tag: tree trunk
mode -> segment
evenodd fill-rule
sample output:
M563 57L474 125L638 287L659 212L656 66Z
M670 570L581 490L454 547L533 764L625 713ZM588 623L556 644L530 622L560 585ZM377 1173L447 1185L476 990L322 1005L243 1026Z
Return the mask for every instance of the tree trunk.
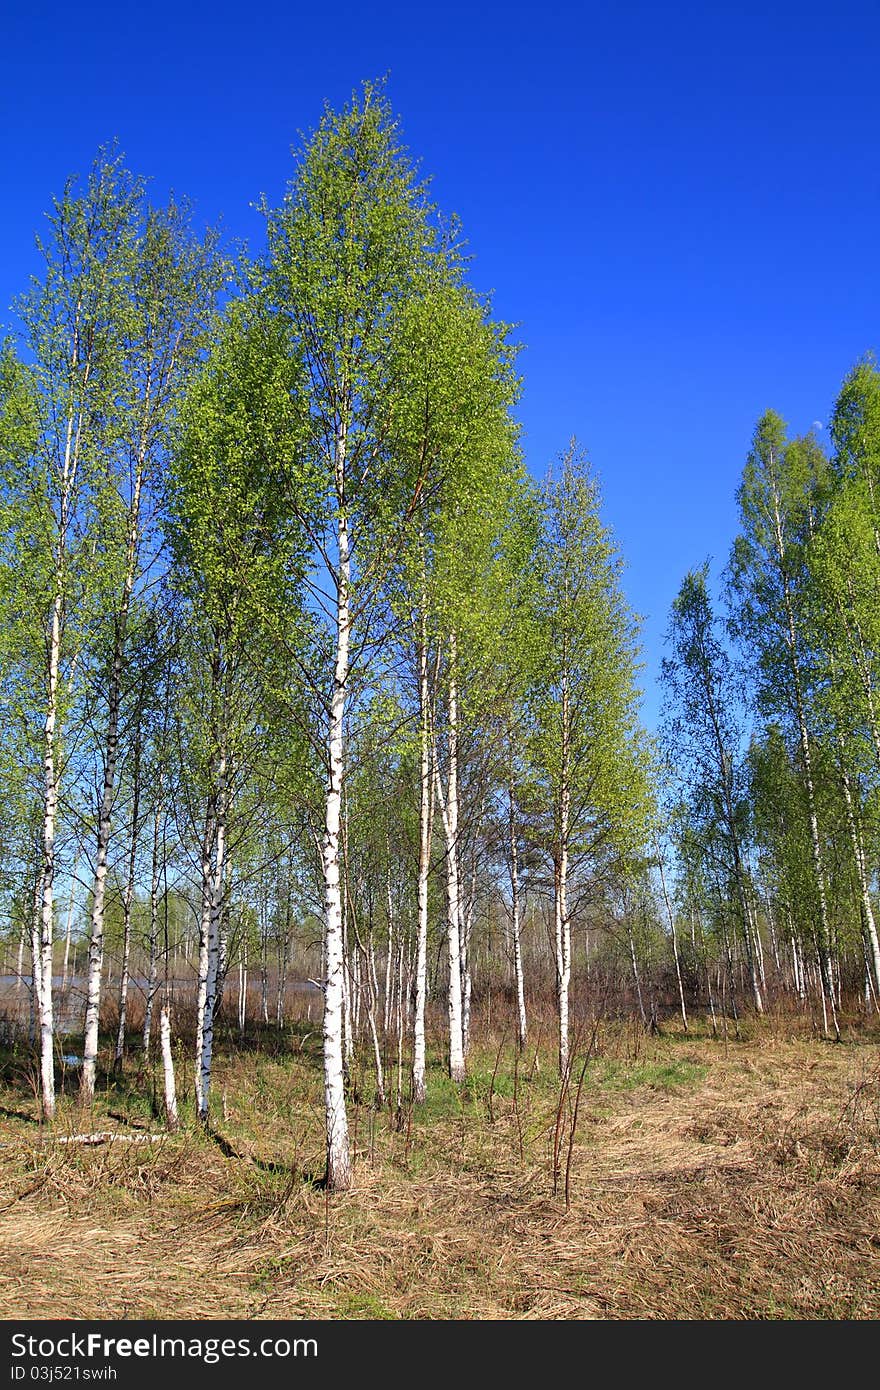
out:
M341 505L338 523L338 560L336 624L337 637L328 734L329 773L325 801L325 830L322 845L322 866L324 887L326 972L324 989L323 1056L327 1162L326 1181L329 1191L350 1188L352 1179L345 1091L343 1023L344 999L344 971L340 877L340 828L344 757L343 737L348 675L350 628L349 592L350 576L349 544L342 483L344 477L345 435L340 429L337 448L337 494Z
M160 1040L164 1082L164 1098L166 1126L171 1133L178 1129L178 1118L173 1060L171 1046L171 1034L168 1007L163 1003L160 1010Z
M41 920L41 909L43 876L41 867L35 878L30 920L31 974L29 1034L29 1042L32 1047L36 1047L41 1011L41 1001L43 982L42 971Z
M283 1028L285 1020L285 997L287 978L289 938L290 927L289 916L289 898L288 901L288 910L285 920L285 928L279 948L278 976L276 998L276 1025L279 1030Z
M264 1025L268 1025L269 1021L268 941L269 930L267 918L268 914L268 904L264 895L260 910L260 982L261 1020Z
M221 936L224 893L225 859L228 799L227 786L227 760L225 748L221 747L217 784L217 811L214 841L214 853L210 876L207 963L201 1044L198 1116L203 1123L207 1123L209 1116L209 1102L215 1017L217 1009L221 977Z
M94 1096L98 1041L104 936L104 914L107 866L119 749L119 723L124 655L131 600L134 583L140 531L140 502L146 446L146 420L141 438L128 521L126 543L126 564L119 607L114 616L113 648L108 695L108 718L104 762L104 780L99 815L92 902L87 991L87 1003L81 1091L82 1102L90 1104ZM148 381L146 408L148 412L150 390ZM135 750L135 763L139 761L139 750ZM121 1056L117 1045L117 1060Z
M161 807L157 807L154 814L151 870L150 899L149 956L148 976L143 1033L143 1057L148 1060L150 1052L153 1010L158 978L158 906L159 884L159 831Z
M569 1059L569 996L571 965L571 934L567 892L570 806L570 715L567 671L563 670L562 695L561 763L558 848L554 868L554 912L557 1000L559 1036L558 1056L560 1078L565 1076Z
M48 657L48 697L44 733L44 774L43 861L40 927L39 971L35 967L34 980L40 974L40 983L36 995L39 1011L40 1037L42 1114L45 1121L52 1121L55 1113L53 992L53 904L55 861L55 843L58 791L55 761L55 736L58 702L58 687L63 599L60 584L53 603Z
M647 1031L649 1026L649 1019L645 1007L635 945L635 940L628 913L626 923L632 969L640 1015L644 1029Z
M860 825L858 823L848 774L842 770L841 779L854 861L857 873L862 921L867 957L873 972L875 988L880 992L880 944L871 899Z
M104 914L108 860L118 747L118 730L122 659L122 640L117 627L108 697L109 716L105 748L103 789L99 812L96 863L92 893L91 926L89 945L84 1049L81 1082L81 1098L85 1104L90 1104L94 1098L98 1044L102 973L104 958Z
M397 952L396 1007L396 1031L397 1053L396 1080L396 1113L399 1118L402 1112L403 1078L403 1041L405 1028L404 1009L404 970L403 966L404 958L404 942L402 932L399 937Z
M213 793L208 798L201 852L201 907L199 923L198 958L197 974L198 982L195 1051L195 1073L194 1077L197 1114L201 1115L203 1111L202 1080L202 1063L210 955L210 935L212 916L212 880L211 869L215 831L215 797Z
M246 1029L247 996L248 982L247 935L243 934L241 942L239 961L239 987L238 1010L238 1020L240 1037L244 1037Z
M736 995L736 985L733 958L730 945L730 939L726 923L722 918L722 927L723 941L726 963L726 978L728 983L730 998L730 1007L734 1022L736 1037L740 1038L739 1017L739 1012Z
M655 849L657 856L662 891L670 927L681 1013L684 1032L688 1033L688 1021L684 993L674 911L667 890L663 860L660 850L659 843L655 842Z
M777 491L774 486L773 499L775 534L785 613L787 640L804 781L807 803L813 869L819 901L819 919L815 931L816 947L823 993L823 1021L827 1032L824 995L828 996L836 1040L841 1040L834 997L833 981L829 949L830 938L825 871L818 824L809 731L807 725L793 605L789 581L785 569L785 552Z
M462 998L462 1034L463 1052L466 1060L470 1047L471 1000L472 992L471 945L475 899L474 894L472 891L462 917L461 950Z
M511 911L511 930L514 976L517 1004L518 1046L520 1053L524 1050L527 1040L527 1018L524 993L524 984L521 939L521 918L517 836L516 832L513 785L511 780L509 792L510 821L509 826L510 848L510 867L512 900Z
M123 949L120 980L119 1003L119 1016L114 1065L114 1070L121 1070L124 1059L130 960L132 907L135 875L140 788L140 746L138 738L135 747L134 782L133 795L132 823L128 871L123 901Z
M362 943L356 930L356 943L363 967L361 975L366 971L366 1014L373 1048L376 1077L375 1103L378 1109L384 1107L386 1099L384 1077L376 1018L377 994L372 923L369 924L368 949Z
M455 668L455 637L450 635L450 668L448 702L448 788L444 799L438 774L437 785L446 843L447 879L447 909L448 989L447 1002L449 1041L449 1073L452 1080L460 1084L465 1078L462 1008L461 951L461 913L458 847L458 719Z
M426 1100L426 1055L425 1018L427 995L428 883L429 875L433 812L432 778L430 744L428 670L425 600L423 595L420 637L418 649L420 738L419 759L420 792L419 815L419 858L418 865L416 958L414 983L412 1089L414 1103L421 1104ZM391 953L391 940L389 935L389 970Z

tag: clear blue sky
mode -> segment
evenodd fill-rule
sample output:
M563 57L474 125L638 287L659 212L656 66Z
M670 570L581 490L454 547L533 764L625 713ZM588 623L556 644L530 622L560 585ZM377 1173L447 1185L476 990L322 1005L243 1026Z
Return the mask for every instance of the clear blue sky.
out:
M364 78L389 74L389 97L441 208L459 213L475 259L471 276L477 288L494 291L496 314L519 325L525 388L521 412L528 465L540 477L573 433L586 448L603 483L604 514L625 554L627 598L645 618L646 720L657 712L655 681L668 610L685 569L711 554L720 569L735 531L734 493L755 421L771 405L800 433L827 416L844 374L866 350L880 351L880 99L880 6L873 0L815 3L538 4L508 11L502 4L310 4L152 3L127 12L102 0L79 6L47 2L5 6L0 61L0 312L36 269L32 235L68 174L86 171L99 145L116 135L133 171L151 176L157 198L172 188L195 199L200 218L260 246L261 222L250 206L262 192L279 199L292 170L290 147L318 121L324 99L340 106Z

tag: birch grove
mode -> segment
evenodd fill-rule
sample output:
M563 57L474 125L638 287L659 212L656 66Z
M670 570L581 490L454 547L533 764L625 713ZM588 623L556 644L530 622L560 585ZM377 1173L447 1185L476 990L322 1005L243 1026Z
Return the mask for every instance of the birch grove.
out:
M317 1068L328 1194L347 1189L376 1114L405 1136L451 1096L463 1106L481 1092L486 1053L510 1040L524 1075L535 1076L542 1040L553 1038L560 1080L559 1126L590 1035L611 1011L689 1036L766 1027L771 1010L787 1008L838 1039L855 1011L878 1011L880 440L880 374L869 359L849 372L834 409L830 451L766 412L746 446L735 545L724 574L689 556L667 626L663 716L656 741L641 727L639 622L626 601L626 575L592 462L574 440L536 482L517 423L520 360L513 333L475 288L456 225L430 204L381 87L368 84L303 142L285 193L261 203L266 245L232 257L181 203L156 210L114 149L52 204L40 275L20 307L21 336L0 351L0 802L2 939L46 1125L71 1104L103 1106L117 1084L150 1085L168 1129L228 1123L223 1076L231 1052L254 1045Z

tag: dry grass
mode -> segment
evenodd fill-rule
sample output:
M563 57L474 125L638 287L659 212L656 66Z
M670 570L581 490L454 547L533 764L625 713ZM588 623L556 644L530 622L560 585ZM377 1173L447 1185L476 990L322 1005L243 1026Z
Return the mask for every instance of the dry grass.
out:
M111 1143L92 1149L46 1143L20 1073L10 1068L0 1102L0 1315L120 1318L662 1318L874 1318L880 1315L880 1066L876 1032L834 1045L764 1034L738 1044L670 1036L647 1041L607 1027L585 1072L570 1163L569 1204L564 1193L573 1093L563 1108L555 1190L552 1158L559 1100L549 1050L536 1074L530 1055L514 1074L512 1053L502 1050L493 1082L498 1040L477 1049L470 1085L459 1095L436 1070L426 1111L397 1117L360 1103L351 1109L357 1157L353 1190L331 1199L314 1179L322 1164L320 1077L313 1038L290 1034L285 1052L221 1058L217 1070L218 1141L189 1128L157 1145ZM133 1087L105 1092L93 1128L156 1127ZM82 1127L72 1100L61 1107L60 1133Z

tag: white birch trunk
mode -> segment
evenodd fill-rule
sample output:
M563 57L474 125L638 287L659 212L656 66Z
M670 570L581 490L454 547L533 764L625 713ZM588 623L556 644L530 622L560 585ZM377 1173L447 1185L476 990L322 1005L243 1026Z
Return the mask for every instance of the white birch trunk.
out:
M209 969L211 914L211 890L212 886L211 867L214 833L214 823L213 806L209 803L206 818L202 844L201 861L202 896L199 929L197 976L198 980L195 1052L195 1073L194 1078L197 1114L201 1115L203 1111L202 1082L202 1057Z
M570 715L567 671L563 670L562 683L562 730L558 857L555 866L554 927L555 931L558 1021L559 1025L559 1075L564 1077L569 1061L569 996L571 965L571 940L567 893L569 824L570 818Z
M227 764L225 750L221 750L218 771L217 811L214 854L210 880L207 962L201 1043L201 1054L199 1058L200 1082L198 1097L198 1117L205 1124L208 1120L215 1016L217 1008L221 961L221 937L224 894L227 805Z
M269 1019L269 991L268 968L268 927L267 918L268 908L265 899L261 905L260 928L260 975L261 997L261 1020L264 1025L268 1025Z
M55 1113L53 986L55 840L58 797L58 778L55 755L55 742L59 700L58 689L61 659L61 635L65 606L64 598L67 542L72 501L78 465L83 415L72 401L66 420L64 452L60 480L60 508L55 556L55 585L47 647L47 699L43 746L43 783L42 870L39 957L34 963L34 997L39 1009L40 1042L41 1101L43 1118L51 1122ZM82 372L79 382L80 390L85 391L91 371L90 355L80 367L80 322L81 304L79 299L76 306L71 349L70 382L74 382L78 371ZM37 974L42 978L37 988Z
M390 1035L392 1016L392 992L393 988L392 971L392 956L394 940L393 931L393 922L389 919L388 926L388 935L385 959L383 1010L383 1034L386 1040Z
M795 989L799 1000L802 1004L806 1002L807 994L807 989L805 973L801 950L796 936L792 927L790 938L790 944L792 959L792 968L794 979Z
M470 891L466 908L462 913L461 952L462 998L462 1029L463 1049L465 1060L469 1054L472 990L471 949L473 921L476 899L476 890L477 868L475 859L471 879Z
M246 1029L246 1014L248 979L247 960L247 939L245 935L242 940L239 961L238 1023L240 1036L244 1037Z
M29 1035L29 1042L32 1047L36 1047L41 1011L41 1000L43 983L42 972L41 921L42 886L43 879L41 868L35 879L30 925L31 971Z
M367 1018L373 1047L376 1076L376 1089L375 1100L377 1108L384 1107L386 1099L384 1077L376 1018L376 1008L377 998L373 939L371 930L369 938L369 956L364 953L367 981Z
M764 899L770 936L771 950L773 956L776 979L780 977L781 967L779 940L776 925L776 921L770 896L769 891L765 889Z
M167 1128L174 1133L178 1127L178 1117L174 1069L171 1045L171 1034L168 1007L164 1003L160 1010L160 1043L163 1068L165 1117Z
M518 1033L518 1046L520 1051L524 1050L527 1040L527 1018L524 993L524 983L521 942L520 895L518 861L518 849L515 820L513 788L511 784L509 791L510 815L510 861L512 904L511 933L514 975L517 1005Z
M161 807L157 807L154 815L151 870L150 895L149 961L143 1033L143 1052L145 1059L149 1059L151 1040L153 1010L158 978L158 906L159 884L159 830Z
M461 911L458 850L458 732L457 691L455 671L455 637L450 635L450 668L448 702L448 781L446 798L442 794L439 775L437 781L447 852L447 906L448 986L449 1072L452 1080L458 1083L465 1081L465 1066L462 1005L461 946Z
M404 982L403 978L404 970L404 941L401 933L398 945L397 956L396 1012L397 1061L396 1074L396 1112L399 1117L402 1110L403 1076L403 1040L405 1027L404 1014Z
M63 595L59 584L53 603L49 645L47 710L44 729L44 779L43 856L39 956L35 962L34 983L39 973L41 978L36 997L39 1009L42 1113L45 1120L52 1121L55 1113L53 993L53 904L55 861L55 841L58 793L55 759L55 735L57 716Z
M345 1092L345 1076L343 1042L344 972L340 878L340 827L344 758L343 737L348 675L350 628L349 592L350 578L349 540L344 505L345 434L341 429L337 443L336 471L337 493L340 504L338 524L338 560L335 663L328 733L329 771L325 803L325 831L322 843L322 865L324 888L326 969L324 995L323 1054L327 1165L326 1179L328 1190L348 1189L352 1179Z
M759 928L756 903L750 898L749 903L749 918L750 930L761 990L766 993L766 976L763 945Z
M290 928L289 915L289 901L288 903L288 914L285 919L285 931L280 945L279 956L279 969L276 998L276 1025L279 1029L283 1028L285 1019L285 997L287 978L289 939Z
M124 1059L127 1016L127 1003L130 974L131 926L137 846L137 831L140 791L139 746L136 745L131 835L127 878L123 902L123 949L120 980L118 1028L114 1061L114 1069L121 1069Z
M421 1104L426 1100L426 1053L425 1018L427 995L428 888L433 809L432 782L429 740L429 699L426 622L424 610L425 600L423 595L420 638L418 651L420 732L419 767L420 783L416 958L414 983L412 1089L414 1103ZM389 936L389 968L392 943Z
M388 948L386 955L384 982L384 996L380 990L374 940L371 935L371 959L374 991L378 1016L378 1003L382 1000L382 1018L383 1038L387 1040L389 1025L389 1004L388 993L390 977L389 961L391 944L394 932L395 916L392 889L390 839L386 833L386 851L387 861L386 884L386 913Z
M562 851L555 872L554 919L558 1023L558 1059L560 1076L564 1076L569 1060L569 999L570 977L570 925L567 915L567 891L566 887L567 851Z
M129 879L125 892L123 904L123 945L118 1002L118 1023L114 1062L114 1069L121 1070L124 1063L126 1030L127 1024L127 1005L130 976L132 898L132 883Z

